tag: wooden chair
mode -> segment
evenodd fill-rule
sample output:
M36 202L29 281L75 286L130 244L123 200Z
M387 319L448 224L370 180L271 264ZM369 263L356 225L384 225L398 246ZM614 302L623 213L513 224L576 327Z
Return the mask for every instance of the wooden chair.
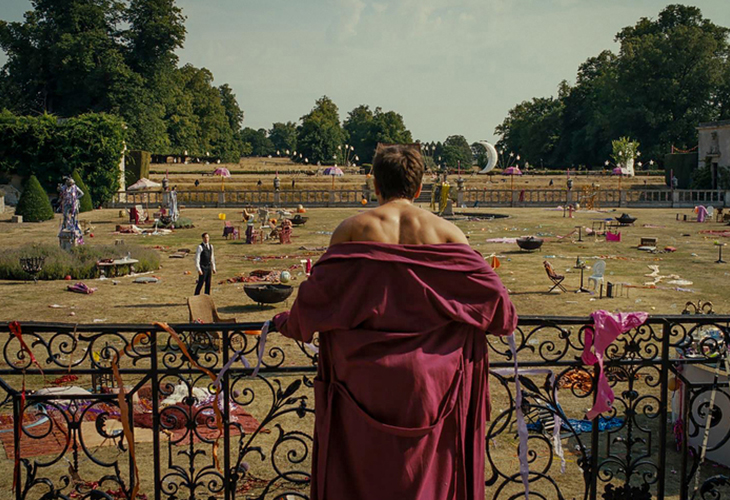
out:
M230 222L226 221L224 224L223 236L226 240L229 239L229 235L233 239L239 239L240 235L239 230Z
M236 323L235 318L221 318L210 295L201 294L196 296L188 297L187 302L189 313L189 318L190 322L206 324L219 323ZM213 343L213 347L217 350L221 350L221 341L219 332L213 331L209 333ZM203 335L196 343L204 345L207 343L207 336Z
M552 266L547 260L543 262L548 278L552 281L553 285L548 292L548 293L552 292L555 288L558 288L564 292L567 292L566 288L562 284L566 276L556 274Z

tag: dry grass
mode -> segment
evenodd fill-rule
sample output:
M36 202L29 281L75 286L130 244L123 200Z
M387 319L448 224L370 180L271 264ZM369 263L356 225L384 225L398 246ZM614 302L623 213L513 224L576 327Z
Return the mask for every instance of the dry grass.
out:
M472 246L484 255L497 253L503 265L498 271L522 315L554 314L585 315L596 309L621 310L643 309L657 314L679 313L687 300L711 300L718 312L730 312L730 297L723 291L730 267L713 263L717 258L716 236L700 234L699 230L724 229L721 224L681 222L675 220L676 213L691 214L690 209L636 209L629 212L639 218L634 227L622 228L622 243L606 243L603 239L583 235L584 242L577 242L577 234L560 240L555 237L571 232L577 224L590 227L594 219L612 217L621 212L602 213L579 211L574 219L563 218L563 212L541 209L481 209L476 212L508 214L510 218L487 221L455 221L468 236ZM267 243L248 246L237 240L224 241L221 236L223 223L218 219L219 209L184 210L183 215L192 219L196 227L166 236L141 236L113 234L116 224L126 223L116 210L102 210L83 215L94 225L94 238L86 238L89 245L113 244L118 239L148 247L188 248L194 250L203 231L210 232L216 250L218 269L212 293L222 314L235 317L240 321L255 321L267 319L290 304L259 311L244 294L241 285L217 282L261 268L280 270L299 264L300 258L309 256L315 261L322 252L309 252L299 247L322 247L328 245L329 233L347 216L357 213L358 209L313 209L308 211L309 221L303 228L295 228L292 245ZM96 294L85 296L65 292L66 281L38 282L1 281L0 286L4 299L0 305L0 317L4 320L35 320L89 323L97 319L114 322L186 321L188 316L184 299L194 291L195 282L193 258L167 259L168 251L162 251L162 269L154 274L162 279L155 285L134 284L129 277L119 278L119 282L91 280L88 284L100 288ZM628 297L599 301L595 295L546 293L549 283L541 265L546 256L556 256L550 260L558 272L568 274L564 285L573 290L578 287L580 274L572 268L578 255L590 264L597 257L607 258L606 280L641 286L652 279L643 276L651 272L647 265L659 265L661 274L677 274L693 283L688 292L671 289L631 289ZM58 220L39 223L11 224L7 213L0 220L5 249L39 242L55 244ZM542 234L549 239L538 252L522 253L515 244L487 243L488 238L515 237L528 234ZM651 254L635 250L641 236L657 236L660 248L670 245L678 249L673 253ZM240 211L223 209L228 221L239 221ZM295 286L303 277L300 270L294 270ZM66 308L50 309L50 304L59 304ZM644 228L645 223L661 227ZM282 259L266 259L283 255Z

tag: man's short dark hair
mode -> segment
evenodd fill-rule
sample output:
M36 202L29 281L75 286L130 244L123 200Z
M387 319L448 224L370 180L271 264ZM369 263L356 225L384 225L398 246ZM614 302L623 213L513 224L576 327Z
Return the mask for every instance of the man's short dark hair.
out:
M386 200L397 198L414 199L421 185L424 172L424 165L419 144L400 145L392 145L378 144L373 161L373 171L381 196Z
M209 237L209 233L205 232L201 234L201 238L204 238L207 234Z

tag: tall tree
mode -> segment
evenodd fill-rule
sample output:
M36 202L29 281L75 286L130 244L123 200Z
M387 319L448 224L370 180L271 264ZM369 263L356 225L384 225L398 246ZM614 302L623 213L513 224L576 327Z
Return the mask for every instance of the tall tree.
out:
M141 78L130 69L125 60L120 26L123 19L124 6L121 2L112 0L33 0L34 11L27 12L24 23L0 21L0 47L7 55L4 74L6 81L4 86L10 86L14 95L19 99L13 110L26 113L54 113L63 116L71 116L90 111L114 111L114 99L124 87L140 83Z
M273 124L268 136L276 150L280 151L282 155L288 150L292 154L297 150L297 133L296 124L292 122L283 123L279 122L273 123Z
M623 102L617 118L623 126L622 134L638 138L645 153L655 158L667 153L672 143L681 147L689 147L697 143L696 127L699 122L718 118L718 112L713 99L723 82L724 63L730 55L728 48L728 29L717 25L702 16L700 9L691 6L669 5L661 12L656 20L641 18L636 25L622 29L616 36L621 45L618 61L618 84Z
M297 143L299 151L313 163L320 162L324 164L333 163L337 152L337 147L343 145L347 138L347 134L340 124L338 108L330 98L324 96L317 100L311 112L301 118L302 123L298 129Z
M371 163L374 150L377 144L372 142L371 132L374 116L368 105L360 105L349 112L343 124L345 130L349 136L349 142L354 148L354 152L360 159L363 163Z
M272 141L267 137L267 133L265 129L258 129L258 130L248 127L246 127L241 131L240 136L242 142L247 146L248 154L251 156L258 156L260 157L274 154L276 149Z
M470 170L472 166L473 158L471 149L468 143L464 137L460 135L452 135L447 138L443 145L443 150L441 155L443 164L452 169L456 169L459 167L463 170Z
M395 144L403 144L413 142L410 131L406 129L402 115L393 111L383 112L381 108L377 107L374 112L370 111L369 106L361 105L351 111L343 126L349 135L349 143L354 146L355 152L361 162L368 163L372 162L376 146L380 143Z
M553 155L559 141L561 132L563 103L559 99L547 98L534 98L530 101L524 101L510 110L503 123L496 128L495 132L502 137L497 144L499 148L519 153L524 160L533 164L552 164L554 160Z
M137 72L149 74L173 69L177 66L178 58L174 51L183 47L186 34L186 30L184 25L185 19L180 8L175 4L175 0L130 0L127 11L126 20L130 25L126 35L128 41L130 56L130 64Z

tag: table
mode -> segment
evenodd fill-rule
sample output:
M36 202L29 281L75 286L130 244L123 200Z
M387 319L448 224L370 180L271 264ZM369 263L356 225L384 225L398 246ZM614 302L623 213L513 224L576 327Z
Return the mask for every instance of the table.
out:
M585 270L587 266L583 265L579 265L581 266L574 266L574 269L580 269L581 274L580 281L580 286L578 290L577 289L575 293L590 293L589 289L584 288L584 270Z
M97 262L97 267L99 268L101 276L105 276L107 269L111 276L119 276L119 268L129 267L128 268L129 273L134 272L134 265L138 263L139 261L135 259L127 258L122 259L118 259L111 262Z

